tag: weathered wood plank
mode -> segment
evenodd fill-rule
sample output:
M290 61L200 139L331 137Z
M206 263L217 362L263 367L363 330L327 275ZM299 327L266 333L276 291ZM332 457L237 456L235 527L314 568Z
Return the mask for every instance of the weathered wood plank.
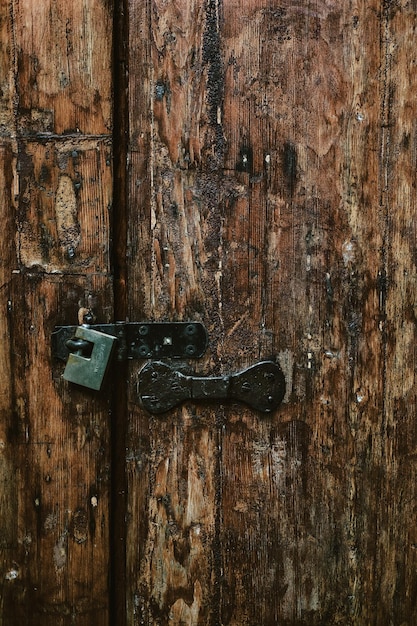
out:
M125 2L124 20L128 27L129 36L126 45L125 65L130 77L128 85L128 143L127 150L130 162L130 173L127 183L127 260L126 294L128 315L131 320L152 319L151 292L152 271L151 214L151 140L152 132L151 123L152 115L151 108L150 83L152 72L150 63L149 16L149 6L139 2ZM126 527L123 534L126 548L126 585L121 612L126 615L126 624L133 625L150 623L150 596L152 592L148 584L150 564L146 558L147 543L153 521L149 516L150 480L149 476L150 468L149 458L150 452L149 418L138 410L134 397L128 408L125 448L126 476ZM133 389L129 388L130 397Z
M110 214L112 198L111 144L111 64L112 6L102 2L34 2L18 0L2 5L2 79L0 133L13 142L3 150L6 194L2 187L5 220L0 245L4 253L1 328L5 339L1 358L7 396L2 397L3 416L0 437L5 444L2 465L1 484L8 487L1 497L9 500L2 512L5 542L2 546L2 592L0 624L107 625L109 612L110 436L109 391L99 395L67 385L61 378L63 366L51 359L51 333L56 324L77 324L79 308L92 306L100 322L113 319L113 294L110 272Z
M131 207L137 207L141 197L140 224L132 218L131 248L137 261L132 266L130 292L143 315L166 319L200 314L210 329L210 358L196 367L228 372L264 356L277 355L286 373L288 389L284 407L271 419L263 419L239 406L210 412L187 407L167 424L139 414L130 431L129 482L139 481L140 491L130 498L131 519L149 516L156 526L129 524L128 536L140 544L138 558L128 549L129 622L208 623L249 624L412 623L414 542L409 520L413 518L414 374L414 231L413 227L414 153L412 50L415 15L411 7L370 2L271 3L257 2L208 2L203 6L153 2L131 26L131 111L140 103L140 116L131 115L132 159ZM205 474L210 486L205 520L211 519L211 551L197 552L210 567L214 588L191 593L192 565L179 563L174 544L184 535L184 510L189 510L189 494L204 489L191 467L196 455L206 457ZM190 439L189 427L196 415L202 416L192 429L205 437ZM138 42L145 32L151 47L142 44L138 65ZM196 598L208 603L208 613L197 609ZM149 474L149 482L135 472L133 463ZM203 511L203 501L195 496L196 512ZM179 581L188 581L181 600Z
M13 410L12 394L13 384L13 373L11 359L10 328L11 268L17 268L16 250L13 244L15 231L13 215L13 194L14 190L13 173L14 158L11 146L8 142L0 146L0 204L3 208L3 218L2 225L4 236L0 241L0 288L1 298L0 321L0 380L2 381L0 395L0 557L0 573L2 582L0 586L0 625L4 614L11 610L9 588L19 576L19 568L15 559L18 542L16 523L17 517L17 493L18 477L16 473L16 461L9 439Z
M13 139L15 127L14 110L14 72L12 32L7 6L3 3L0 7L0 187L0 204L2 212L2 234L0 240L0 378L2 382L0 396L0 579L0 625L6 623L4 617L13 613L14 585L20 573L16 555L18 548L18 536L16 522L18 518L18 489L17 460L14 456L14 449L9 439L13 412L13 368L10 336L11 330L10 307L12 288L12 271L18 268L15 240L15 196L17 192L16 165L16 147Z
M67 277L64 283L60 275L48 276L38 272L22 272L14 277L11 298L12 317L11 322L13 365L13 410L8 436L18 476L16 490L17 506L15 522L18 544L10 555L18 572L13 589L13 604L9 603L3 617L5 624L92 624L106 624L108 612L109 522L109 393L96 394L68 385L61 377L63 366L51 359L50 338L54 324L68 320L78 303L85 304L89 293L101 294L94 309L104 320L110 295L108 279L92 275L86 290L86 277Z
M131 0L128 18L130 37L129 52L131 167L129 190L129 259L128 305L130 319L182 320L203 319L212 329L218 319L212 302L218 298L216 239L212 234L216 198L210 195L215 187L210 170L211 130L207 120L206 103L206 67L204 59L204 37L207 8L200 2L163 3L154 1L147 6ZM211 623L218 610L212 598L216 595L212 546L215 540L217 487L215 480L217 433L214 414L206 409L197 414L192 406L159 419L151 418L135 407L135 365L131 378L131 414L129 418L127 470L128 482L127 573L127 624L154 623L195 624Z
M378 152L380 147L378 82L380 22L374 4L338 7L326 1L308 8L300 3L228 3L224 9L225 89L224 127L227 140L226 169L240 172L231 176L239 181L237 209L228 211L222 245L246 270L238 274L223 260L227 273L225 302L234 281L238 294L248 293L247 300L237 297L241 307L230 307L226 323L240 338L227 333L230 355L236 346L246 346L245 358L270 353L279 354L289 387L283 410L271 421L259 422L259 417L237 413L226 430L223 446L223 559L225 571L224 622L231 624L295 624L348 623L358 606L367 607L366 591L372 583L369 570L377 505L373 489L376 470L371 459L366 459L369 437L382 409L383 338L377 324L380 318L378 291L383 224L379 220L378 200L373 206L367 199L380 197ZM364 401L365 387L368 401L357 424L358 405Z
M27 268L39 267L49 273L56 272L73 274L95 272L108 273L110 264L110 251L107 242L109 235L112 194L111 138L99 139L72 138L68 140L49 141L44 143L19 141L18 167L19 171L18 234L19 262Z
M17 94L19 103L17 123L22 134L46 133L59 134L77 133L98 135L111 133L112 82L109 78L111 74L112 8L109 2L79 0L69 3L50 0L40 3L35 0L15 0L11 3L10 11L16 69L18 73Z
M416 284L416 184L415 151L416 141L415 108L416 79L414 70L417 60L414 38L417 25L415 6L403 4L385 5L382 17L381 38L384 61L382 76L381 113L382 133L381 160L381 208L385 223L383 256L385 275L385 292L383 330L386 346L386 357L384 373L384 421L381 420L380 472L377 535L375 555L375 587L373 597L376 609L375 624L393 620L403 624L412 624L417 620L415 527L416 467L415 457L416 443L416 325L415 320Z

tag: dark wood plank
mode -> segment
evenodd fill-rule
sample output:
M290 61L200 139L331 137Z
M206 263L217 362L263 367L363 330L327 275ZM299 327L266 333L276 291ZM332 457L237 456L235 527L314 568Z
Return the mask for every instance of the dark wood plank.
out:
M416 594L415 513L416 431L415 420L416 398L416 335L415 312L416 290L416 229L415 225L416 195L415 147L416 143L415 112L416 77L413 69L417 60L414 39L417 22L415 7L404 4L397 6L386 5L382 16L381 37L384 63L382 67L381 108L382 139L381 146L381 210L385 222L383 253L383 303L385 316L381 330L386 343L385 368L383 373L384 399L384 415L379 424L379 444L375 451L379 473L378 519L375 544L373 601L376 608L375 624L391 620L411 625L417 619Z
M63 366L51 359L50 338L54 325L68 319L78 302L84 303L89 293L100 294L94 309L105 320L105 307L111 295L107 278L94 275L90 277L88 290L85 277L67 277L64 283L60 275L47 275L37 272L22 272L14 277L11 301L12 310L13 402L14 409L9 435L19 479L16 492L17 503L16 528L18 544L11 555L19 573L13 589L13 601L4 617L6 623L17 624L107 624L108 608L110 446L109 437L109 393L99 394L69 385L61 378Z
M300 3L228 3L224 10L225 92L224 125L227 143L226 163L237 198L226 215L223 248L236 263L223 260L226 302L234 285L236 303L225 320L228 354L239 352L244 361L272 353L278 356L288 379L287 398L280 412L268 421L240 410L229 421L223 443L222 557L225 569L223 619L228 624L299 624L350 623L351 616L371 609L367 593L372 582L369 562L375 553L374 523L377 518L377 497L373 489L377 471L368 455L369 437L383 410L382 381L384 346L380 328L379 294L383 224L379 218L379 112L380 22L375 4L337 7L327 1L308 8Z
M100 395L71 386L61 379L63 365L51 358L51 334L56 324L78 324L81 309L91 306L100 322L113 320L113 293L110 269L110 218L112 198L111 112L112 84L111 56L112 8L100 2L79 3L15 1L2 7L1 29L8 36L1 53L2 69L1 128L5 178L4 205L6 209L0 250L4 251L1 327L5 342L2 352L4 386L9 398L3 397L2 441L5 445L1 483L8 490L0 496L9 502L2 510L4 537L2 541L2 581L1 622L10 625L107 625L109 612L110 424L110 390Z
M35 0L14 0L10 5L11 28L13 35L14 70L18 73L17 96L19 102L17 124L23 134L108 134L111 130L112 104L111 77L112 4L95 1L87 4L80 0L68 3L50 0L40 3Z
M13 411L13 365L11 357L11 300L13 271L18 269L15 241L15 204L16 184L15 173L16 167L14 133L14 109L13 104L14 92L12 31L8 14L8 7L4 3L0 7L0 195L0 205L2 209L2 235L0 239L0 292L1 296L0 319L0 375L2 383L0 395L0 569L2 582L0 586L0 622L4 623L4 618L13 614L14 586L20 575L20 568L16 556L18 545L17 521L18 517L18 476L16 470L18 466L10 440Z
M204 37L207 9L199 2L164 3L155 1L145 6L141 2L130 1L128 17L130 38L129 75L130 128L129 241L128 306L130 319L180 320L201 319L213 329L218 320L213 303L218 298L216 237L211 234L217 217L214 211L217 199L211 195L219 173L210 174L212 128L207 119ZM127 535L127 624L175 623L200 624L211 623L218 612L213 598L216 593L212 547L215 541L217 485L215 481L218 451L215 415L207 408L197 413L191 405L158 419L150 417L135 405L135 382L138 365L133 365L130 381L131 408L127 441L128 518ZM207 365L209 372L218 356L211 353ZM193 365L203 368L205 362Z
M132 158L130 243L133 257L130 276L131 312L158 319L202 317L210 331L210 357L195 366L202 371L230 372L269 355L278 358L286 374L288 389L282 410L268 419L237 406L211 410L187 406L164 422L134 411L129 439L129 545L139 545L138 554L128 549L128 622L248 624L412 623L414 588L413 496L414 330L414 201L413 51L414 13L411 7L370 2L302 4L255 1L168 5L154 1L141 12L131 3L130 105ZM187 538L184 511L190 511L190 494L194 494L196 520L210 530L210 549L198 547L195 553L210 570L214 587L205 584L207 572L198 576L202 594L197 591L193 560L177 549ZM198 455L204 458L204 486L191 468Z
M4 208L2 226L4 235L0 242L0 289L1 299L0 322L0 374L1 378L0 407L1 416L0 425L0 558L2 577L0 588L0 621L6 615L11 615L13 610L13 595L10 591L21 573L16 556L18 548L18 537L16 521L18 517L17 495L18 485L18 476L16 472L16 460L14 456L14 449L10 442L10 431L12 426L13 404L13 369L11 360L10 323L12 267L17 268L16 252L14 244L15 228L13 216L13 169L14 162L12 145L7 141L0 146L0 203Z

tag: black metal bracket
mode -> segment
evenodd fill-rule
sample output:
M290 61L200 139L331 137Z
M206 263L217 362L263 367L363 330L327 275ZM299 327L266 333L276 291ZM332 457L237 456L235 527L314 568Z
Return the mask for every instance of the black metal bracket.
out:
M286 388L284 375L279 365L273 361L262 361L240 372L220 377L206 377L184 374L166 363L151 361L144 366L138 377L137 391L140 404L151 413L158 414L163 413L188 400L235 400L243 402L252 408L261 412L269 413L277 409L283 400Z
M161 359L199 358L205 353L208 343L208 336L205 326L199 322L118 322L114 324L98 324L88 325L89 329L117 338L115 352L117 361L154 358ZM66 362L71 352L71 341L75 334L78 327L74 326L56 326L52 336L52 356Z

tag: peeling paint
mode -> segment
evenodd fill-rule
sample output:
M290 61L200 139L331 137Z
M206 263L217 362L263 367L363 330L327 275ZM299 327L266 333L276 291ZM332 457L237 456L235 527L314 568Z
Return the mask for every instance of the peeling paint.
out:
M61 246L71 259L74 257L80 242L80 225L78 221L77 210L77 202L76 193L72 179L67 175L60 175L59 182L55 200L55 210L59 240Z
M278 353L278 361L284 374L286 383L286 392L282 403L288 403L292 392L293 382L294 356L290 350L285 350Z
M6 572L5 577L4 577L6 581L11 581L17 579L19 575L19 573L18 569L14 568L11 568L10 570Z
M60 537L57 542L53 549L53 561L56 569L61 570L65 567L67 560L67 534L65 531Z
M345 266L347 266L355 262L356 256L356 246L355 242L351 241L345 241L342 246L342 255Z

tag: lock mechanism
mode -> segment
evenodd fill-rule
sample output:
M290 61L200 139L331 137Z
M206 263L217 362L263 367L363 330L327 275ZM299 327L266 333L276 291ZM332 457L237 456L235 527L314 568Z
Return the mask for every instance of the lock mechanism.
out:
M63 376L65 380L96 390L100 390L106 373L109 366L111 357L117 341L116 337L111 336L84 326L80 326L76 328L74 337L68 341L70 347L75 351L70 353Z
M204 353L208 343L207 330L201 322L119 322L115 324L101 324L74 326L57 326L52 336L52 356L67 362L63 377L69 381L96 390L100 390L114 353L117 361L136 359L177 359L200 358Z
M140 404L151 413L158 414L166 412L186 400L235 400L243 402L252 408L265 413L269 413L278 408L284 397L286 388L284 375L278 364L273 361L262 361L238 373L221 377L206 377L186 375L166 363L158 362L150 362L143 367L139 374L137 388Z
M100 390L114 354L118 360L161 358L172 359L197 358L204 354L208 341L207 331L200 322L145 323L123 323L96 325L66 326L57 327L52 337L52 352L55 357L66 361L63 378L68 381L95 390ZM220 377L207 377L184 374L172 365L158 360L154 360L147 363L139 372L137 388L139 403L151 413L161 414L188 400L234 400L243 402L259 412L270 413L279 407L285 395L285 378L279 365L273 360L259 362L240 372Z

